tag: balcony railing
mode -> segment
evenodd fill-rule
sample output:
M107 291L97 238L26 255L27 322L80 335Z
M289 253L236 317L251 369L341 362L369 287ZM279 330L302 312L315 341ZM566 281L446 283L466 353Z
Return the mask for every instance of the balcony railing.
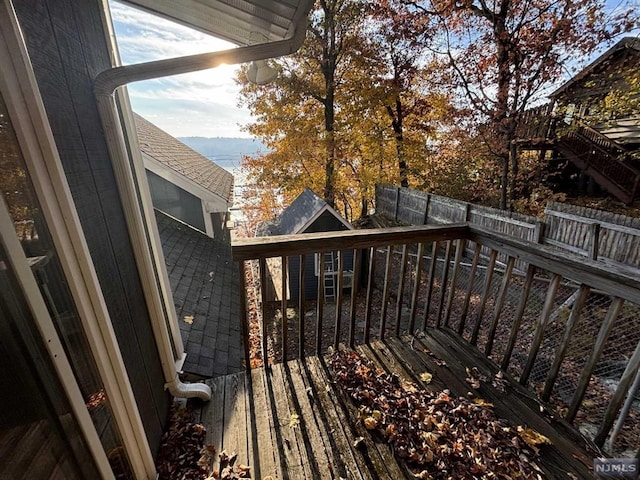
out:
M444 226L423 226L241 239L234 242L233 252L242 280L249 269L255 269L257 281L243 289L243 325L247 366L251 365L249 333L257 336L264 364L311 355L320 355L339 344L353 346L389 336L415 336L431 329L447 329L478 350L506 374L531 390L538 400L592 439L599 448L605 446L610 453L637 455L640 436L640 279L606 269L595 262L465 224ZM324 252L339 252L336 301L325 302L323 270L319 268L314 300L309 300L309 265ZM280 285L280 297L275 305L267 296L265 286L269 281L266 259L279 258L280 275L273 276ZM343 275L348 254L352 256L352 288L344 288ZM246 304L246 292L257 287L257 308ZM293 298L286 292L297 292Z

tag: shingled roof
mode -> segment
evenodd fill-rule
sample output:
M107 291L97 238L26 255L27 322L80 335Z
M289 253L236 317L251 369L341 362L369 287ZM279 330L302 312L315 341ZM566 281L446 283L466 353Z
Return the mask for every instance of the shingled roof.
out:
M135 122L141 151L191 181L229 202L232 198L234 178L232 174L162 130L139 115L134 113Z
M553 92L549 96L554 99L571 86L583 79L597 69L611 57L615 55L630 53L640 57L640 39L633 37L624 37L595 60Z
M272 221L261 224L258 228L257 235L264 236L294 234L303 233L323 212L328 211L333 215L349 229L354 229L341 215L332 208L321 198L308 188L305 189L277 218Z

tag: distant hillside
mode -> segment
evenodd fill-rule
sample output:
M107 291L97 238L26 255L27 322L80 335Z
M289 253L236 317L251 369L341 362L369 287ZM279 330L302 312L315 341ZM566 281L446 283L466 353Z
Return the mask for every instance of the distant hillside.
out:
M221 166L228 169L239 167L243 155L247 155L251 156L260 153L265 153L268 151L262 142L256 139L215 137L178 137L179 140L206 157L214 161Z

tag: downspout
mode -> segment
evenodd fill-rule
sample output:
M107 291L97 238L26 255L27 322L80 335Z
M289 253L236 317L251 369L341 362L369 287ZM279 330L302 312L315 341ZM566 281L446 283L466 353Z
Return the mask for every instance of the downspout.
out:
M299 26L292 37L284 40L241 47L215 52L115 67L104 71L97 75L94 84L94 91L107 145L112 162L129 231L131 236L136 260L146 298L159 299L152 306L147 302L151 317L151 321L165 379L165 387L174 397L189 398L195 397L205 400L211 399L211 388L203 383L184 384L179 378L168 331L164 323L164 313L162 307L152 259L147 248L147 237L144 220L138 200L138 194L134 182L125 137L118 112L115 93L116 89L133 82L204 70L216 67L222 64L237 64L277 57L293 53L301 46L305 38L306 28Z

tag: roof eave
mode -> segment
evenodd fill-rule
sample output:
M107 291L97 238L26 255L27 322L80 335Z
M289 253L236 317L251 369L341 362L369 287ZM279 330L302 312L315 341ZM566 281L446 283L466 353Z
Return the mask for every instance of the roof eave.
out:
M548 96L553 99L554 99L574 84L586 76L599 65L605 61L608 58L621 49L629 49L640 54L640 41L634 37L625 37L602 54L590 64L579 72L557 89Z

